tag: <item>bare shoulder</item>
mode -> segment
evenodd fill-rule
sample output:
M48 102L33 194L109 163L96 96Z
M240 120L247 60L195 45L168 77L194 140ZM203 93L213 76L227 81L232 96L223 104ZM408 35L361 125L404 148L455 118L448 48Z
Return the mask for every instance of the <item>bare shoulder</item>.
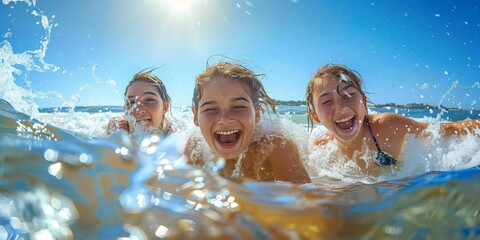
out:
M276 179L282 181L286 181L296 183L306 183L311 181L301 159L298 147L294 141L290 139L281 137L275 137L271 140L274 144L274 148L270 155L266 159L270 164L274 172Z
M403 115L398 114L394 113L382 113L378 114L374 114L370 115L371 119L371 121L375 123L376 122L381 124L398 123L408 123L413 120Z
M327 133L318 138L314 140L313 144L317 146L321 146L326 144L332 140L334 139L334 135L330 132L327 132Z
M292 140L288 138L280 137L276 136L271 140L274 144L276 147L285 148L290 148L295 147L296 149L296 145L293 140Z
M267 158L268 159L274 159L272 160L276 162L293 161L300 161L300 156L299 151L297 146L291 139L279 137L276 137L270 141L274 142L273 143L273 147L272 151Z
M269 154L274 153L285 151L286 149L290 149L294 148L297 149L296 144L294 141L288 138L281 136L271 135L273 136L265 136L260 139L261 140L256 141L252 141L249 146L249 150L250 149L254 151L258 151Z
M405 116L399 114L393 113L382 113L380 114L376 114L370 115L372 125L374 125L374 128L380 129L383 131L391 131L409 133L413 133L417 135L421 133L425 129L428 127L428 123L415 121L415 120Z

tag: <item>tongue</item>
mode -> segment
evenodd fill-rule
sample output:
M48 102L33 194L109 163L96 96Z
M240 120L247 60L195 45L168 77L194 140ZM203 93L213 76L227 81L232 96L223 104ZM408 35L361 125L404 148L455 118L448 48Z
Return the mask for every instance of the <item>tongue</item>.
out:
M225 144L230 144L234 143L238 140L238 136L237 134L221 135L219 134L218 138L220 143Z
M353 118L349 120L344 122L338 122L336 123L339 128L343 130L347 130L352 128L353 126Z

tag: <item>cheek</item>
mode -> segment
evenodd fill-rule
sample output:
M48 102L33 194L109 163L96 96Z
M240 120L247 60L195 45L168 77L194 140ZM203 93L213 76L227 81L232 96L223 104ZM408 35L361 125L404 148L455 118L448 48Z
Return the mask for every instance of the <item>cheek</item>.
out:
M257 113L259 116L260 112L261 111L256 111L254 107L251 108L247 110L243 111L241 111L234 114L236 114L238 118L242 118L246 120L256 121L255 120L256 116L257 118Z
M317 113L317 115L322 123L324 124L329 122L330 119L332 119L332 115L330 114L322 114L318 115Z
M255 113L253 112L254 113L248 112L241 114L235 114L234 118L241 119L242 121L251 122L255 122Z
M213 120L213 116L212 116L205 114L200 113L199 115L198 113L197 119L198 125L201 129L206 127L206 126L210 125L210 124Z
M366 109L364 101L361 99L357 99L355 100L354 100L358 109L360 109L364 111L366 111Z
M332 115L332 111L333 113L332 107L328 106L320 105L316 107L315 106L315 111L317 115L320 119L333 116Z
M146 106L146 107L148 110L150 112L161 115L163 112L163 106L160 104L154 104L152 105Z

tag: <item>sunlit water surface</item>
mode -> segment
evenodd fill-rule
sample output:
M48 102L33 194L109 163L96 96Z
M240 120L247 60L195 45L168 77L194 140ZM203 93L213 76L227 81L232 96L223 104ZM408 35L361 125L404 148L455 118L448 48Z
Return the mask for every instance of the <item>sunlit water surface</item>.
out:
M206 169L197 169L185 165L180 149L186 135L196 131L192 123L189 109L182 107L174 108L176 126L185 131L165 139L156 135L141 134L131 137L121 132L105 137L104 128L110 117L122 114L118 112L99 112L39 113L36 119L14 110L3 101L0 112L0 159L2 166L0 209L0 233L1 237L63 238L72 236L79 239L128 237L149 238L251 238L255 239L280 238L332 239L353 238L434 238L471 239L479 237L480 152L478 138L469 137L436 143L443 147L419 150L414 145L408 161L415 165L414 169L394 171L379 178L348 171L341 165L325 166L321 161L322 149L302 154L314 178L313 183L299 186L287 183L264 183L222 178L214 173L220 165L213 163ZM291 137L304 144L309 137L303 122L291 122L292 116L285 114L271 119L277 126L292 130ZM326 131L319 125L312 135Z
M479 118L479 112L471 109L464 111L445 111L426 109L369 109L373 112L396 112L431 124L432 137L429 141L412 139L405 147L405 161L402 167L388 169L379 176L360 172L355 164L341 159L332 163L330 156L336 150L333 144L321 149L308 149L310 141L327 131L319 124L311 133L307 132L305 107L279 107L279 116L263 117L256 131L278 130L293 139L299 146L301 155L313 179L313 183L300 186L282 182L266 183L219 177L216 173L223 163L212 162L204 169L197 169L186 165L180 152L189 134L201 134L193 124L189 106L174 106L171 118L179 132L168 138L146 134L138 134L132 137L121 131L106 137L104 128L110 118L121 114L121 107L80 107L69 109L39 109L34 100L47 95L17 86L17 76L24 72L58 71L58 67L44 61L52 26L41 12L31 11L32 16L39 19L45 34L38 49L17 53L6 39L0 43L0 98L9 100L0 102L0 239L114 239L118 238L145 239L159 238L178 239L460 239L480 239L480 146L478 137L472 135L444 140L435 135L437 122ZM30 6L36 2L24 1ZM64 105L74 107L71 102Z

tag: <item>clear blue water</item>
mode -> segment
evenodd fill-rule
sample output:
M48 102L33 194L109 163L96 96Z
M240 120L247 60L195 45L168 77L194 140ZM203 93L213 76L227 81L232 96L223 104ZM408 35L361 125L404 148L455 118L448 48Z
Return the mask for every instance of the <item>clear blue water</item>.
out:
M480 237L480 200L480 164L455 170L429 171L407 177L367 183L324 175L316 177L313 183L299 186L287 183L263 183L222 178L215 174L215 166L201 170L184 165L175 138L165 139L152 135L130 137L119 133L108 137L93 137L47 124L12 109L3 102L0 108L0 157L1 165L0 194L0 238L5 239L33 238L48 239L60 239L74 237L78 239L114 239L120 237L183 239L270 239L296 238L311 239L473 239ZM110 116L107 112L110 107L78 108L66 115L69 121L86 122L93 128L98 114ZM287 109L279 108L284 112L297 112L297 116L304 117L299 106ZM478 150L466 160L473 165L479 159ZM46 112L41 119L53 119L64 115ZM450 110L444 117L454 117ZM456 154L453 149L446 154Z
M104 49L106 58L111 60L115 53L139 52L130 41L131 33L96 46L99 35L113 37L105 31L93 35L87 24L95 12L103 20L112 21L104 13L114 14L121 21L128 19L128 11L118 11L119 5L106 3L83 4L22 0L4 0L0 9L3 29L0 47L0 97L8 99L15 108L0 100L0 239L324 239L480 239L480 140L473 136L445 141L435 139L425 148L422 141L414 141L408 145L406 161L410 167L379 178L350 172L347 165L315 164L318 158L330 153L322 150L302 150L307 162L312 165L313 183L304 185L253 182L219 177L216 172L220 164L212 163L207 169L196 169L184 164L179 145L182 136L163 138L153 135L139 135L132 137L121 133L105 136L104 128L110 118L122 114L122 106L81 107L76 103L98 97L102 90L113 91L110 76L120 70L114 63L93 57ZM403 100L402 89L420 99L456 106L477 106L478 86L478 59L470 46L478 46L478 8L454 3L443 4L440 9L418 2L406 8L390 7L391 2L358 3L363 7L386 10L368 21L357 21L355 17L359 9L349 7L313 9L312 13L320 17L335 16L341 25L332 27L338 33L328 35L314 27L323 40L332 39L335 44L320 44L307 34L314 47L323 46L337 50L318 58L320 51L297 51L312 53L317 60L303 57L292 58L288 69L296 78L314 69L321 62L335 60L355 63L367 59L374 72L361 71L369 76L367 90L392 92L392 98ZM421 121L434 122L479 119L480 111L471 109L442 111L434 109L371 108L371 112L396 112ZM277 109L285 131L304 143L326 131L321 125L316 125L311 134L307 130L305 106L281 107ZM180 131L187 132L194 127L189 106L174 106L172 118ZM249 1L230 4L241 11L259 9L247 14L250 19L271 11L269 4ZM256 63L261 64L264 55L270 63L277 53L283 56L282 48L271 47L271 41L266 41L264 47L245 48L251 53L263 55ZM379 34L405 34L408 29L419 33L395 43L378 38ZM294 79L274 71L265 65L271 88L277 79ZM169 77L181 77L186 65L169 63L168 71L175 69ZM360 23L364 30L354 27L355 39L344 35L345 26ZM55 102L71 107L38 109L37 102L48 103ZM258 43L264 41L251 31L225 25L234 32L242 29ZM436 51L445 38L453 52ZM64 19L79 13L88 17L69 22ZM141 64L139 58L126 59L122 64ZM285 47L304 46L286 38ZM64 96L51 87L57 84L68 94ZM172 52L174 56L193 58L188 50L183 55ZM399 24L387 19L395 15L402 18ZM210 29L205 23L198 21L195 26ZM57 7L71 9L72 13L57 11ZM222 34L243 42L236 34ZM444 84L453 86L446 92L441 91ZM224 54L239 53L233 49L227 48ZM296 28L308 27L303 19ZM109 49L123 41L125 47ZM413 20L431 19L422 25ZM87 5L95 10L78 11ZM271 49L275 54L264 54L264 49ZM356 49L367 40L369 46ZM203 68L206 55L200 54ZM78 43L82 38L90 44ZM189 70L196 68L188 62ZM338 3L350 6L351 2ZM85 86L93 81L96 85ZM136 6L144 5L131 1Z

